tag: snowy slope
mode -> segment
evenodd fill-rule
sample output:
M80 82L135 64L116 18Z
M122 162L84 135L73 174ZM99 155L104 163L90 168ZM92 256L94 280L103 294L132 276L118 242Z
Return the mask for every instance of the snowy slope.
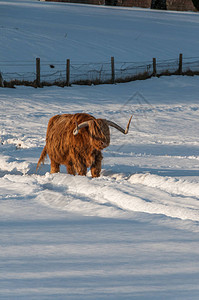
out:
M1 228L0 241L0 299L32 299L51 300L80 299L199 299L199 252L198 248L199 238L199 122L199 92L198 77L172 76L115 85L87 86L74 86L66 88L50 87L39 89L20 87L13 89L0 89L0 224ZM5 41L0 45L1 58L9 61L11 56L29 59L42 55L44 50L48 48L48 59L55 58L54 42L59 39L58 48L61 57L65 57L63 42L61 36L66 25L71 24L71 32L82 37L81 43L75 45L87 54L87 59L106 59L106 55L110 55L106 40L119 57L122 52L125 58L130 57L130 51L123 52L128 36L118 30L120 19L124 29L133 26L141 30L147 39L152 38L150 27L159 22L158 30L170 31L165 42L171 54L178 50L178 45L189 55L197 51L197 42L195 38L198 16L193 13L172 13L141 10L43 3L36 1L0 1L1 27L4 33L1 37ZM89 172L86 177L67 175L64 166L59 174L49 174L49 159L36 174L36 164L44 145L47 123L50 117L59 113L73 113L85 111L99 117L110 119L125 127L129 116L134 114L129 134L125 136L111 128L111 145L103 151L103 170L100 178L92 179ZM152 45L160 57L162 40L160 36L154 35ZM72 50L74 36L66 48L76 60L80 59L78 53ZM139 59L148 59L151 54L150 48L143 48ZM114 30L110 25L114 19L119 36L109 39ZM185 38L179 35L180 25L185 22L184 33L189 39L188 45ZM97 35L100 31L104 38L97 40ZM54 19L53 25L48 21L49 15ZM92 51L98 49L100 43L102 52ZM171 39L178 39L178 43L172 43ZM95 32L96 40L91 36ZM60 35L55 33L60 30Z
M134 8L125 8L97 6L47 2L39 2L35 0L24 1L0 0L0 24L1 36L0 61L5 61L9 62L18 61L35 61L35 57L40 57L42 61L65 61L68 57L73 62L108 62L113 55L117 61L128 62L136 62L151 61L154 56L159 60L166 59L174 59L178 57L179 53L183 53L187 57L198 57L198 52L199 42L197 38L199 21L198 14L191 12L184 13L180 12L156 11Z

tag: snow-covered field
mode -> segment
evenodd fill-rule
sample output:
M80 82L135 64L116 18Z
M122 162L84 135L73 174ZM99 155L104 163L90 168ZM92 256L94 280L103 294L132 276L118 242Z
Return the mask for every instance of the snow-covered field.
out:
M198 77L175 76L158 78L117 85L85 86L74 86L67 88L50 87L41 89L18 87L14 89L0 89L0 227L0 299L60 299L199 299L199 293L199 122L199 92ZM196 36L198 29L198 15L194 13L155 12L146 10L83 6L79 5L45 3L36 1L0 1L0 14L4 11L0 19L3 41L0 48L1 60L9 60L13 51L13 60L20 56L28 59L40 54L48 49L49 58L55 57L54 41L60 38L58 45L58 51L63 58L65 54L60 31L66 21L66 28L74 28L74 20L78 20L76 32L82 40L72 54L78 60L82 50L87 52L87 59L99 59L106 59L108 44L119 56L129 41L130 33L141 31L140 37L150 38L149 27L157 22L159 35L151 34L154 42L146 45L137 55L137 39L134 48L123 53L127 58L139 56L139 61L147 55L152 56L154 48L159 55L168 55L160 51L164 36L170 40L164 43L170 53L179 52L178 46L190 56L198 51ZM69 112L87 112L99 117L110 119L125 127L129 116L134 114L129 134L125 136L111 128L111 145L103 151L104 158L101 178L92 179L89 173L86 177L68 175L62 166L60 174L49 174L49 161L35 174L36 164L45 143L45 136L48 119L55 114ZM114 29L129 28L129 32L111 38ZM70 40L65 48L69 50L75 40ZM101 44L101 57L95 52ZM47 18L53 19L54 31L51 22L46 22ZM12 37L14 28L19 28ZM68 18L63 17L68 10ZM186 35L180 37L179 31ZM86 34L83 39L82 30ZM185 38L189 38L188 46ZM36 11L41 13L38 17Z
M181 52L186 57L198 57L199 40L197 39L199 22L198 14L190 12L182 13L160 11L154 11L147 9L126 8L82 5L61 3L40 2L36 0L0 0L0 26L1 36L0 61L14 62L19 61L24 62L31 61L35 62L35 57L40 57L42 61L61 61L65 62L68 57L74 63L103 62L110 61L110 57L114 56L116 61L129 62L139 62L148 61L155 57L159 60L166 59L176 59Z

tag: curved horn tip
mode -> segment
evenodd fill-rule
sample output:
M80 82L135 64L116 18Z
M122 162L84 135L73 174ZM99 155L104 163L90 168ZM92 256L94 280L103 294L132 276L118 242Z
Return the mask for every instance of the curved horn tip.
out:
M126 129L124 133L127 134L129 130L130 125L132 117L132 114L128 122Z
M76 127L73 131L73 135L77 135L78 134L80 129L86 127L90 126L89 125L89 122L91 122L91 119L90 121L86 121L81 123L78 125L77 121L75 121L76 125Z
M76 125L76 127L73 131L73 135L77 136L76 135L78 134L79 130L77 121L75 121Z
M73 131L73 135L76 136L78 134L78 130L75 128Z

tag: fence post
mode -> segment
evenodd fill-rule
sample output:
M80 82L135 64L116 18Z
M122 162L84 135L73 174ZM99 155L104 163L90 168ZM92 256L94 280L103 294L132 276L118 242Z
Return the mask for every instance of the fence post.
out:
M37 87L40 87L40 58L36 58L36 83Z
M66 64L66 85L69 86L70 86L70 59L67 59Z
M178 72L181 76L182 72L182 62L183 56L181 53L179 56L179 67Z
M157 69L156 62L156 58L153 58L153 74L151 75L156 76L157 74Z
M4 87L3 76L2 78L2 73L0 71L0 87Z
M115 82L115 70L114 57L111 57L111 69L112 79L111 80L113 85Z

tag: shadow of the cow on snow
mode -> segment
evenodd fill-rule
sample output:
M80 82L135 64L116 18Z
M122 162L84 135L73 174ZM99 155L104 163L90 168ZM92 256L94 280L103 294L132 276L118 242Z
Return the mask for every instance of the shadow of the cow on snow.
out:
M69 174L76 175L86 175L87 171L87 168L91 168L92 177L99 177L101 170L101 164L103 157L101 151L110 144L110 133L109 126L112 126L124 134L128 133L129 128L132 116L130 118L125 130L115 123L105 119L97 119L90 115L85 113L79 113L75 114L65 114L53 116L49 121L46 136L46 144L42 152L37 165L37 170L42 162L43 163L48 153L48 155L51 161L51 173L59 172L60 168L60 165L65 165Z

